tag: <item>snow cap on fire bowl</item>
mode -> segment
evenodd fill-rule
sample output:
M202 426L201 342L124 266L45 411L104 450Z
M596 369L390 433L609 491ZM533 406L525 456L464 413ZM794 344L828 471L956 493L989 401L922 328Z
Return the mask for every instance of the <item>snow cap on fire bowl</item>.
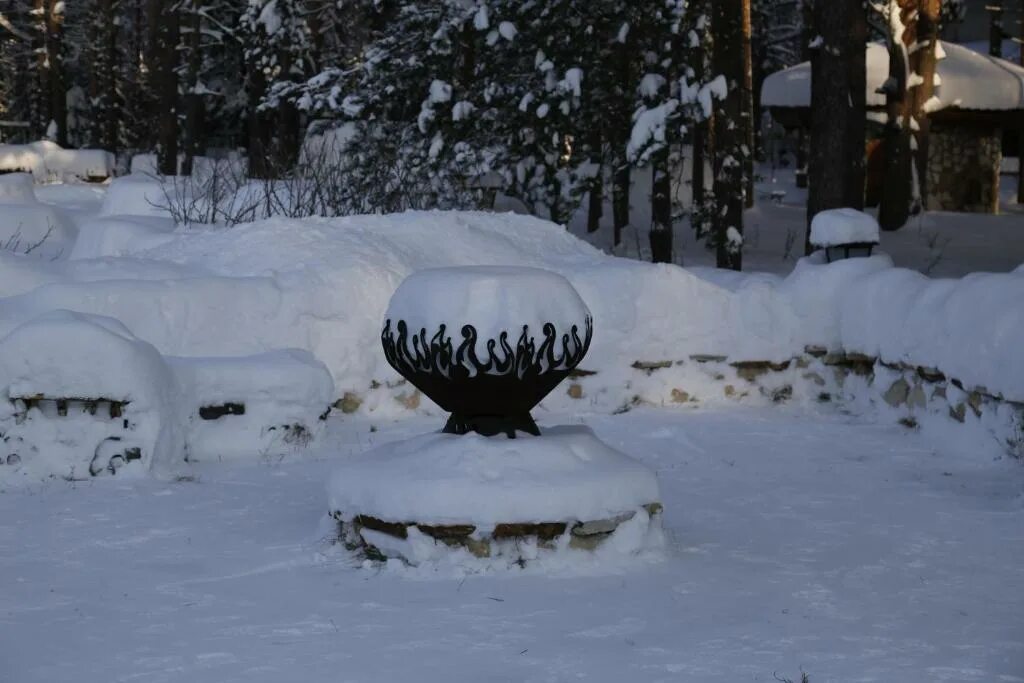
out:
M458 267L421 270L408 277L392 296L381 337L385 355L391 366L451 415L443 431L456 434L475 432L488 437L503 433L514 439L516 432L540 435L529 412L581 362L591 343L593 328L590 311L566 278L549 271L523 267Z

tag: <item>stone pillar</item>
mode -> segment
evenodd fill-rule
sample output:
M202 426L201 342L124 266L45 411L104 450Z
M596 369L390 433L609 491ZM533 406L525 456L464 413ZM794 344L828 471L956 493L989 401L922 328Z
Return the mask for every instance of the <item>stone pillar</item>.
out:
M946 124L932 123L928 163L928 210L982 213L998 213L1002 131L960 124Z

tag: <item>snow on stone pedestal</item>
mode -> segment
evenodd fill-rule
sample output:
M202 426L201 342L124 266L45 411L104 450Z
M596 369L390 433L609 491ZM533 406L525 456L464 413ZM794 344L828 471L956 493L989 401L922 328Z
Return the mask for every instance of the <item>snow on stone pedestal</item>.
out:
M522 565L545 551L596 551L630 555L660 544L660 504L656 478L651 470L602 443L589 429L559 426L541 433L528 412L580 363L589 347L593 329L590 311L569 282L558 274L532 268L472 267L423 270L408 277L393 295L381 338L387 360L400 374L452 414L442 433L425 435L375 449L340 466L329 485L329 511L339 521L344 542L372 559L400 558L411 564L447 559Z
M822 211L816 214L812 220L810 241L812 245L819 247L829 247L850 244L877 244L879 240L880 227L875 218L863 212L849 208L841 208Z
M638 552L658 543L657 522L650 524L661 510L658 485L653 471L600 441L588 427L565 426L546 429L541 437L523 436L515 439L436 433L388 444L361 454L336 471L327 489L331 514L346 526L347 540L372 547L383 556L398 556L412 564L434 559L448 549L463 550L478 558L530 559L520 557L524 541L531 551L562 548L594 550L609 539L623 523L633 521L643 533L630 533L627 544L618 544L619 552Z

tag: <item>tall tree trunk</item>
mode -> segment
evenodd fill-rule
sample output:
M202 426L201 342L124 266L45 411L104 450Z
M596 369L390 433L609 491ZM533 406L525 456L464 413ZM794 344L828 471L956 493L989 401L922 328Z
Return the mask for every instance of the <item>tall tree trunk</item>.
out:
M698 240L705 236L707 228L705 224L706 185L706 158L708 126L706 121L701 121L693 127L692 154L691 187L692 200L691 205L691 226Z
M600 228L600 223L603 213L604 191L604 167L599 165L595 176L591 184L588 199L587 229L588 233L596 233Z
M615 170L613 176L613 246L621 245L623 229L629 225L630 203L631 165L623 159Z
M716 156L714 164L714 193L715 197L714 226L718 267L742 270L742 248L744 193L745 186L744 169L747 152L747 135L743 125L744 116L743 87L746 69L743 50L735 47L743 43L745 0L715 0L713 4L712 27L714 34L713 72L724 76L729 84L726 97L717 103L715 115L715 134Z
M861 0L836 0L829 3L817 3L815 22L822 42L812 55L812 79L810 156L808 172L810 180L807 207L808 228L804 251L810 254L810 222L822 210L849 207L863 210L865 173L865 58L866 18Z
M671 263L673 255L673 238L670 159L669 149L667 146L653 155L651 164L652 180L652 223L649 237L653 263Z
M913 199L910 140L908 114L910 110L908 93L909 71L909 46L914 40L913 26L908 24L916 8L916 0L889 0L886 11L888 25L887 42L889 57L889 79L886 85L886 106L887 120L883 133L882 146L885 163L884 182L879 212L879 222L883 230L897 230L907 223Z
M192 175L195 157L205 153L205 100L200 88L202 57L201 44L202 32L202 20L200 0L192 0L189 17L189 34L185 42L188 48L187 55L186 90L184 98L185 114L184 131L185 135L184 156L181 174Z
M930 128L929 103L935 92L935 79L938 55L939 23L941 8L941 0L918 0L916 30L917 48L911 56L911 72L918 74L922 81L913 88L913 119L916 123L916 130L912 133L917 143L913 151L916 173L917 191L922 209L926 209L928 204L927 172L928 168Z
M156 47L157 70L153 80L156 92L158 139L158 173L165 175L178 175L178 91L177 50L179 39L179 16L175 0L156 0L159 4L156 31Z
M64 77L63 48L63 30L65 3L60 0L46 0L46 36L45 41L47 68L47 86L49 101L49 112L51 120L56 123L57 132L55 141L63 147L68 146L66 89Z
M1005 35L1003 22L1004 14L1004 10L1002 4L1002 0L987 0L985 7L990 14L989 33L989 55L1002 58L1002 43Z
M745 208L754 208L754 173L755 129L758 123L754 118L753 86L752 45L751 0L742 0L742 40L744 65L743 70L742 91L743 103L742 126L745 133L745 143L747 150L744 161L744 178Z

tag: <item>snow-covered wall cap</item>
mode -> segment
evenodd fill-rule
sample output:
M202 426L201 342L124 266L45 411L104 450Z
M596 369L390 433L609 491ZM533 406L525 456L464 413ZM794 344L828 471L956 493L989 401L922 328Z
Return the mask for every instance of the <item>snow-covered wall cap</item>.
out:
M1024 68L1010 62L974 51L961 45L940 41L940 59L937 66L936 91L937 103L929 106L930 112L945 109L1000 111L1024 110ZM785 108L809 108L811 100L811 63L805 62L768 76L763 85L761 99L762 106ZM866 46L866 87L867 107L884 106L886 97L876 91L888 80L889 56L885 44L871 43Z
M813 246L824 247L855 243L878 243L880 230L879 224L873 216L851 208L843 208L821 211L812 218L810 241Z
M385 317L394 324L403 319L413 333L426 328L429 337L443 322L454 336L466 324L476 328L480 340L495 339L504 331L517 338L525 324L538 337L545 323L553 323L558 333L568 333L574 325L582 331L590 315L589 309L567 279L556 273L538 268L503 266L472 266L420 270L405 278L392 297Z

